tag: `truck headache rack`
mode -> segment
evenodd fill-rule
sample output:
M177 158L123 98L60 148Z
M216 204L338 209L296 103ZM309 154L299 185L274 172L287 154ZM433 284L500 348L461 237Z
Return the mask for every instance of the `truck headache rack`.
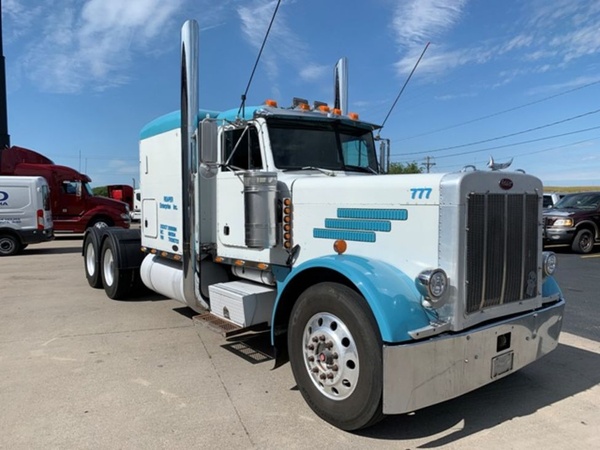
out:
M539 213L538 195L534 194L469 194L467 202L467 249L466 288L467 296L466 313L472 313L490 307L536 297L538 293L537 267L539 250L537 220Z

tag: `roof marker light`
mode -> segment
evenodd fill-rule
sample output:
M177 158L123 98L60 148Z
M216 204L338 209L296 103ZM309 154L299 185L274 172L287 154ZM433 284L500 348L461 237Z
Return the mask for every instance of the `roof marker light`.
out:
M348 115L348 117L352 120L359 120L359 114L354 112L350 112Z
M277 101L276 101L272 99L268 99L264 102L266 106L277 108L278 106Z

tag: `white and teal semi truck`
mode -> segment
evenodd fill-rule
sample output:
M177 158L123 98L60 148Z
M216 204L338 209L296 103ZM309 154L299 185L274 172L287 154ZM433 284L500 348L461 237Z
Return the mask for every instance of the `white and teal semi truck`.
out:
M348 113L345 100L331 106L295 99L291 107L281 107L274 102L222 112L199 109L197 95L198 65L198 25L190 20L182 29L182 110L155 119L140 132L140 165L142 213L140 230L88 229L83 250L87 278L92 287L104 287L110 298L126 298L144 287L186 304L202 317L241 331L261 325L269 326L279 365L288 359L300 392L317 415L341 429L354 430L373 424L387 414L406 413L450 399L507 376L549 353L557 346L565 302L553 275L557 257L542 250L542 184L537 178L518 171L472 170L441 174L390 175L380 173L374 133L379 127ZM338 99L344 97L346 76L338 72Z

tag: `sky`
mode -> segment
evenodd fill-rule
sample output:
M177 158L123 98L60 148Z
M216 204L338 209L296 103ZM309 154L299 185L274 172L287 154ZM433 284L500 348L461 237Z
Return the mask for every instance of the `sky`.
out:
M260 105L267 99L276 99L280 106L290 106L294 96L333 103L333 66L340 57L348 57L349 81L349 109L370 123L385 124L380 136L391 140L391 162L429 164L430 172L452 172L471 164L484 171L491 156L497 163L513 160L512 167L537 176L548 186L600 185L600 0L282 0L248 93L246 105ZM139 183L138 133L150 120L179 108L179 71L180 29L185 19L196 19L200 25L200 108L215 110L238 108L277 2L269 0L2 0L3 40L6 69L9 132L12 144L33 149L60 163L89 174L93 186ZM427 50L391 113L390 109L428 42Z

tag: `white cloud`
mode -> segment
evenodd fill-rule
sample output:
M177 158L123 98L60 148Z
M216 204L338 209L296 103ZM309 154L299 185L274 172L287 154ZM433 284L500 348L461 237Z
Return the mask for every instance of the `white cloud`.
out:
M523 4L519 20L514 25L515 33L474 45L458 48L435 44L437 39L457 27L466 9L466 1L420 0L403 1L395 10L392 22L399 48L403 56L395 65L399 74L404 75L412 69L426 41L431 40L432 44L419 67L419 72L431 75L440 75L462 66L484 64L491 61L498 61L502 58L506 69L499 72L499 80L491 84L495 87L504 85L521 76L565 68L575 60L600 53L600 2L596 0L555 0L551 2L536 0ZM509 66L514 64L514 70Z
M277 13L277 17L273 24L261 58L261 63L266 66L267 75L272 80L276 79L279 73L279 61L283 60L289 63L294 63L298 61L307 60L307 49L304 43L288 26L285 11L280 7ZM242 23L242 30L248 42L256 49L260 49L272 18L277 2L272 0L255 0L237 8L237 12Z
M43 91L58 93L76 93L86 89L102 90L127 82L127 68L133 54L137 52L154 52L153 44L165 31L169 31L174 17L184 0L172 0L165 2L158 0L138 0L134 1L110 0L89 0L83 3L75 0L65 0L59 9L52 1L40 2L30 11L23 1L10 0L4 7L15 21L13 28L19 28L22 34L35 34L37 38L27 42L20 61L22 71Z
M316 80L321 79L327 74L332 71L332 68L324 65L311 64L305 66L300 70L300 74L301 78L308 81L312 81Z
M590 84L594 84L600 82L600 75L595 77L587 76L582 76L569 80L565 82L539 86L526 92L527 95L532 95L545 94L579 88Z
M436 37L453 27L460 19L466 0L408 0L400 3L394 14L393 22L393 26L397 36L397 40L400 45L405 47L420 46L426 42Z
M303 38L296 33L289 24L285 9L285 5L291 2L283 2L278 10L276 18L273 24L259 63L265 67L267 76L273 83L278 79L280 64L286 64L292 66L303 81L314 82L324 80L327 75L332 68L312 61L308 46ZM252 0L237 8L237 12L242 24L242 31L247 42L258 51L262 44L272 18L277 2L273 0ZM275 84L272 88L274 93L278 92L278 88Z

